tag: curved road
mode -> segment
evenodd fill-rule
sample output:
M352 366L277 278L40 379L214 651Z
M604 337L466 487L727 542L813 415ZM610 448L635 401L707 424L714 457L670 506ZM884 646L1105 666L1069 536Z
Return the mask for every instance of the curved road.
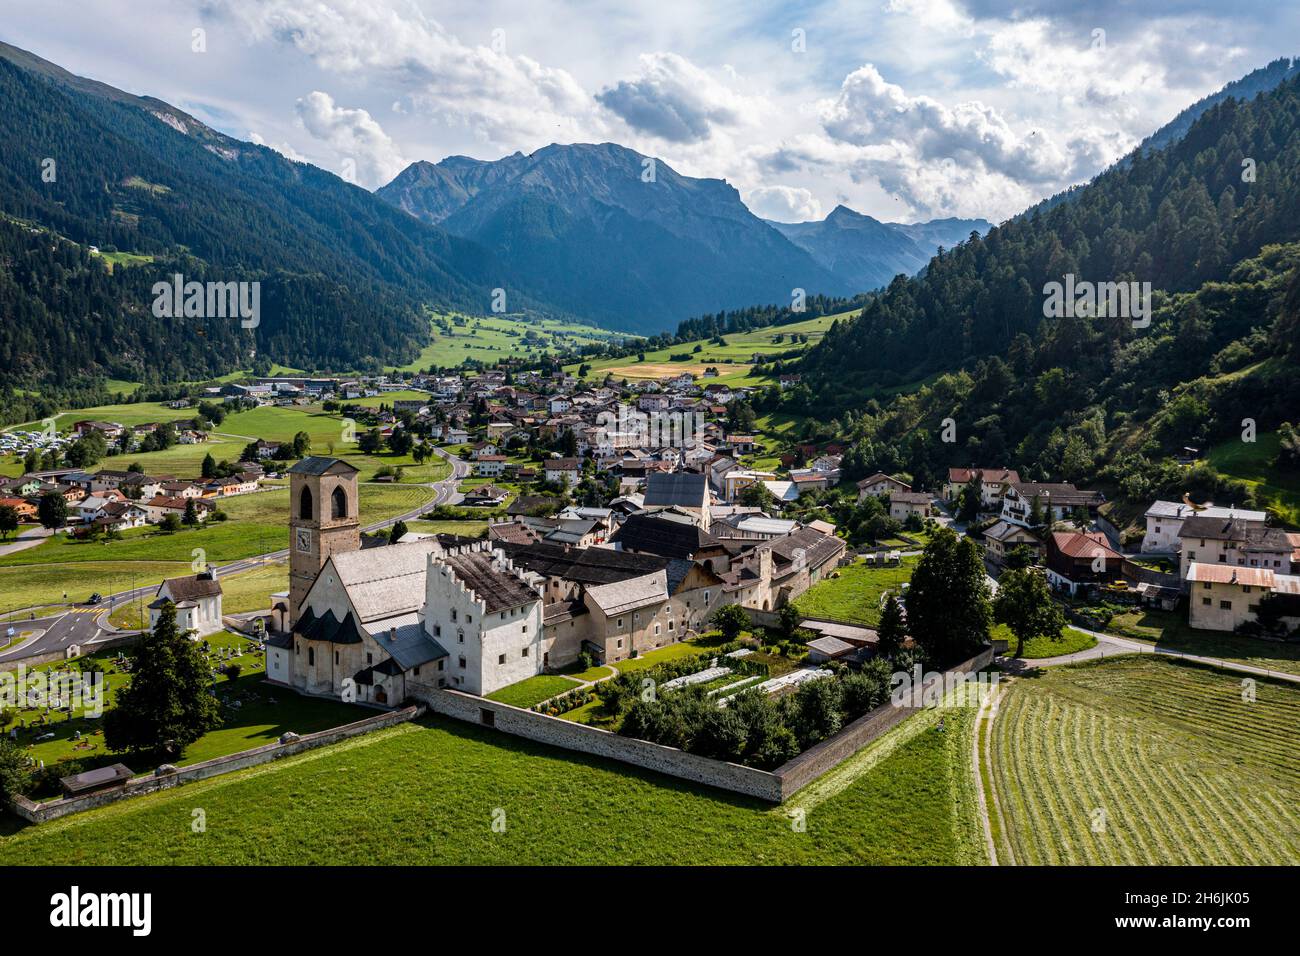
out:
M151 596L157 591L158 584L151 585L106 595L101 605L77 607L60 616L30 621L20 621L12 623L16 636L26 630L36 630L42 632L0 654L0 665L51 652L65 650L70 646L87 647L121 633L107 624L107 615L118 606L140 597ZM451 463L452 471L447 478L423 485L435 489L433 499L406 513L364 526L362 532L373 532L402 521L417 519L430 508L449 503L456 494L459 481L470 474L470 464L435 446L434 453ZM216 568L220 577L251 570L271 560L283 559L290 554L285 548L238 560ZM0 629L0 645L6 642L5 632Z

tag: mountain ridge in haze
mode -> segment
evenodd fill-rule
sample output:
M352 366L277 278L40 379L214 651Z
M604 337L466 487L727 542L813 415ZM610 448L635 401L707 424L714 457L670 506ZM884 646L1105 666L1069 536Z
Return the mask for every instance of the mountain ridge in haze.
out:
M453 156L439 163L414 163L375 193L399 208L492 250L506 268L501 287L517 284L561 308L604 325L642 331L671 327L686 317L764 302L789 302L796 288L811 294L847 295L860 291L747 209L735 188L722 180L685 177L666 163L613 143L550 145L527 155L517 153L492 162Z
M992 225L983 219L948 218L913 224L885 223L840 204L823 219L799 223L784 223L768 220L769 224L813 256L816 261L864 290L882 287L899 274L910 275L921 271L941 247L949 248L968 238L972 232L983 235Z

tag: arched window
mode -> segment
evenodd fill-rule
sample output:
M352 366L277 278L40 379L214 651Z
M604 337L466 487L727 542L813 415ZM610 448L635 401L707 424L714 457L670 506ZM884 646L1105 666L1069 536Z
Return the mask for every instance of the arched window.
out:
M331 495L332 507L332 517L336 519L347 517L347 497L342 487L336 486Z
M308 487L303 487L300 498L300 519L305 520L311 520L313 516L313 505L311 492Z

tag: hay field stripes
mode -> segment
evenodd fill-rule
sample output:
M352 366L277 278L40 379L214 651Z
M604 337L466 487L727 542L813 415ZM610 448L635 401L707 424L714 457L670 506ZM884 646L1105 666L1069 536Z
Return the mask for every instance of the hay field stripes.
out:
M1016 862L1032 865L1080 864L1249 865L1294 863L1300 853L1300 742L1294 730L1300 717L1300 691L1260 682L1255 703L1242 702L1238 678L1206 669L1156 660L1135 658L1059 669L1041 677L1020 679L1007 689L990 732L990 771L1000 829Z

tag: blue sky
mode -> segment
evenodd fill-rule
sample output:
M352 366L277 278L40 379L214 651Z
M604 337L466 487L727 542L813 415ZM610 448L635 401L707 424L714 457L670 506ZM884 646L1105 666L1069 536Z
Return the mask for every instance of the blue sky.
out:
M1043 197L1090 178L1189 103L1279 56L1300 55L1300 5L1252 2L1060 3L1043 0L883 0L789 3L677 0L634 3L599 0L476 0L470 4L419 0L96 0L92 16L78 0L45 0L40 4L8 5L0 36L81 74L174 103L226 133L264 143L375 188L413 161L462 154L488 159L557 142L615 141L660 158L684 174L727 179L758 214L788 221L822 217L839 203L888 221L953 215L1003 219Z

